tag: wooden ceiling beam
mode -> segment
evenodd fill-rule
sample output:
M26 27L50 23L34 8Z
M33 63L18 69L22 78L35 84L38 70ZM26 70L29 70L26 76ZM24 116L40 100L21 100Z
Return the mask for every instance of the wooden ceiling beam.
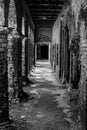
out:
M29 10L30 10L30 13L34 22L35 26L44 26L48 27L48 26L52 27L56 19L62 8L64 4L64 1L67 1L65 0L26 0L27 5Z
M49 3L51 4L47 3L42 4L44 3L35 3L37 4L33 3L30 3L27 5L32 6L39 6L37 5L42 6L57 6L61 7L64 3Z
M48 25L46 26L51 25L53 25L55 21L48 21L44 22L46 21L42 22L40 20L39 24L38 21L35 21L35 25Z
M53 22L57 19L46 19L48 20L43 20L43 22ZM42 20L33 19L34 22L41 22Z
M38 2L42 2L43 0L27 0L25 1L36 2L34 1ZM53 2L57 2L60 1L58 2L63 1L65 0L51 0ZM44 1L48 2L50 0L44 0Z
M53 21L49 22L50 21L46 22L39 22L38 24L38 20L36 23L35 21L35 26L38 27L52 27L54 23L54 21L52 22Z
M43 24L44 23L39 24L37 23L34 25L38 28L42 27L47 28L52 28L53 27L53 23Z
M48 9L41 9L43 8L40 9L36 8L38 9L33 9L35 8L29 10L32 12L33 14L33 12L37 13L44 12L50 12L55 13L60 11L61 9L58 8L56 9L57 8L53 9L46 8Z
M46 1L45 0L37 1L32 1L28 0L30 1L28 3L32 5L35 4L54 4L52 5L57 4L58 4L62 5L64 2L64 0L62 1L56 0L58 1L50 1L52 0L48 1L50 0Z
M42 17L53 18L58 16L56 15L38 15L40 16L36 15L32 15L33 18L38 18Z
M50 1L55 2L61 2L65 0L51 0ZM41 1L42 3L43 0L30 0L31 1ZM49 0L44 0L45 1L49 1Z
M58 11L62 8L60 8L59 7L54 9L50 8L30 8L31 11L35 11L34 10L38 12L43 11L50 11L51 12Z
M43 20L43 22L44 23L49 22L50 23L55 21L57 19L46 19L48 20ZM41 20L42 22L42 20L33 19L34 23L42 23Z
M61 9L63 5L60 6L56 4L54 5L49 6L51 5L46 5L40 4L42 5L39 4L35 5L37 4L33 5L28 5L29 8L32 9L30 8L34 9L32 8L36 9L39 8L46 9L44 8L53 9L59 9L57 8Z
M47 18L47 20L39 19L33 18L33 21L42 21L40 20L47 21L53 21L57 19L55 18Z
M32 16L33 19L44 19L44 17L47 19L56 19L58 15L54 16Z
M59 14L60 12L61 11L53 13L51 12L37 12L39 13L35 12L37 13L33 12L33 14L30 10L30 12L32 16L37 15L35 16L42 15L40 16L45 15L50 16L50 15L54 16L53 15L55 16Z
M44 15L54 15L54 16L60 13L58 12L54 13L48 12L37 12L39 13L35 12L37 13L34 12L30 14L33 15L37 15L35 16Z

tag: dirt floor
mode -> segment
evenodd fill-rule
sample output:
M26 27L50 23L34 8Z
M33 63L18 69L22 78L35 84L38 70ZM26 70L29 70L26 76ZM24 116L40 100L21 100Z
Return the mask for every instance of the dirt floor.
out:
M28 85L23 88L23 89L28 96L19 104L13 105L12 106L10 109L10 117L14 118L13 119L13 121L11 124L10 130L81 130L80 127L78 119L77 121L78 115L78 111L77 100L71 101L70 102L70 97L67 90L68 90L68 86L62 84L56 80L55 74L52 69L49 63L47 62L37 62L36 67L32 69L30 76L29 74L30 81L31 79L34 83L35 84Z

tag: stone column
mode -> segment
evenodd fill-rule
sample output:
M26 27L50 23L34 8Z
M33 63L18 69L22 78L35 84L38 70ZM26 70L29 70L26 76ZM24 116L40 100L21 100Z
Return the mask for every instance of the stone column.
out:
M28 74L28 67L29 63L28 65L29 62L28 61L29 57L28 52L29 52L28 47L29 46L28 43L29 45L28 40L26 37L25 44L25 79L26 83L29 83ZM31 51L32 51L32 50L31 49Z
M66 59L65 46L65 31L63 27L63 33L62 37L63 35L62 40L62 65L61 63L62 67L62 83L65 84L66 83L65 76L65 65L66 61L65 57Z
M48 60L50 63L50 44L48 44Z
M56 43L54 46L54 70L56 73Z
M36 50L37 52L36 48L36 44L34 42L34 67L36 63L36 58L37 60L36 56L37 58L36 52L37 54Z
M35 44L35 63L37 60L37 44Z
M17 32L12 31L12 32L9 33L8 38L8 83L9 97L9 101L13 102L13 100L16 101L18 101L18 40L19 36Z
M8 99L8 79L7 64L7 42L8 44L7 37L8 33L7 28L1 27L0 28L0 128L3 126L7 125L9 122L9 114Z
M23 78L25 78L25 45L26 37L24 37L22 41L22 74ZM25 81L24 79L22 80Z
M31 69L33 67L34 63L34 43L32 43L32 64Z
M35 65L37 61L37 43L35 43Z
M31 67L32 55L31 57L32 53L31 55L32 52L31 43L30 39L26 38L28 37L24 37L22 41L22 73L23 81L27 84L31 83L31 82L28 77L28 75L30 71Z
M24 37L20 36L18 39L17 43L18 45L18 58L17 56L18 60L17 58L18 68L18 74L17 72L18 76L18 94L19 100L21 100L22 94L22 38Z
M29 48L29 72L31 70L32 64L32 57L33 59L32 54L32 50L33 52L32 47L32 43L30 39L29 40L29 44L28 42Z
M8 88L9 92L9 101L14 102L12 101L17 102L19 102L21 98L22 94L22 36L20 36L17 32L13 32L13 30L8 36L8 66L9 64L8 69L8 73L9 71L8 76L9 81L8 79L9 90Z

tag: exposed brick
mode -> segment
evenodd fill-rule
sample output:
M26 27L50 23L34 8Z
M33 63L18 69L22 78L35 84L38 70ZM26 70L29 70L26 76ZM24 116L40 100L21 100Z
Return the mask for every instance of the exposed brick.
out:
M70 58L70 73L69 82L72 86L73 82L75 87L76 85L75 83L78 78L77 74L78 76L79 74L79 79L77 83L79 92L78 102L79 106L81 121L83 127L85 123L85 118L86 98L87 76L87 21L86 16L87 4L87 0L71 0L70 9L69 7L69 12L64 15L64 17L61 16L61 12L57 19L53 27L53 44L57 43L58 45L59 43L62 49L59 49L59 58L62 57L62 58L64 61L64 62L59 59L59 65L61 61L61 66L58 66L61 68L59 68L61 73L60 77L63 77L64 72L65 74L65 69L63 67L63 63L65 63L64 65L66 69L66 60L68 59L65 60L66 51L64 49L65 43L65 39L63 35L63 31L65 27L65 25L67 25L69 29L69 40ZM74 37L76 33L77 33L80 38L79 37L78 46L79 50L77 49L75 53L75 50L76 46L75 39ZM61 27L61 20L63 24L62 25L62 30ZM71 40L74 38L74 41ZM77 71L78 69L79 67L79 71ZM65 36L67 35L65 34L64 34ZM62 36L63 38L63 39L61 38ZM78 64L78 68L77 66ZM84 120L83 118L84 116Z
M7 38L7 29L2 27L0 27L0 40L1 38L0 45L0 125L3 123L8 122L9 115L8 117L9 114L8 113L8 82L7 67L7 41L8 43ZM4 47L3 45L4 43Z
M13 99L17 99L18 97L18 35L17 37L18 34L15 35L15 32L14 34L10 33L8 36L8 86L9 90L8 88L9 92L9 100L12 101Z
M33 66L33 62L34 64L33 60L34 60L33 47L34 46L30 39L28 41L28 51L29 49L28 54L28 59L29 57L28 62L29 70L28 68L29 72L29 74L31 69Z
M22 41L22 76L25 76L25 48L26 36Z

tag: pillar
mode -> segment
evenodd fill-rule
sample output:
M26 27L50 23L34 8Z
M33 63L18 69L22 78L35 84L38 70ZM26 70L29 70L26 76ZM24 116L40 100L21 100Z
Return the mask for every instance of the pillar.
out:
M13 101L16 102L20 101L22 94L22 41L23 37L19 35L16 31L14 32L13 30L8 36L8 73L9 71L8 77L9 81L8 83L9 87L8 91L9 89L9 99L12 103Z
M37 60L37 44L35 44L35 64Z
M19 56L18 51L18 40L19 36L17 32L13 32L13 31L9 33L8 38L8 85L9 89L8 87L9 93L9 101L13 102L13 100L16 101L20 100L18 98L18 92L19 88L18 81L18 54Z
M7 64L7 42L8 44L7 38L8 32L6 28L2 27L0 27L0 129L4 124L4 126L8 124L9 122L9 114L8 99L8 79Z
M66 63L65 57L66 53L65 52L65 31L63 27L63 32L61 33L63 33L62 37L63 35L62 40L62 82L64 85L65 81L65 61Z
M22 91L23 93L22 88L22 41L24 37L23 38L22 31L22 25L23 11L23 5L22 0L14 0L15 2L16 11L17 21L17 31L19 35L19 38L17 39L18 51L18 58L17 56L18 60L17 58L18 68L17 67L18 70L18 74L17 72L18 76L18 96L20 101L22 97Z
M22 39L21 35L18 39L17 43L18 45L18 96L21 101L22 93Z
M29 64L28 60L29 58L28 51L29 53L28 47L29 49L28 45L29 47L28 43L29 45L28 39L26 39L25 44L25 79L26 83L29 83L28 74L28 64L29 66L28 62ZM31 51L32 51L32 50L31 49Z
M22 73L23 81L27 83L29 83L28 74L29 70L28 72L29 68L29 57L28 50L29 46L28 43L29 45L28 40L30 40L26 37L24 37L22 41Z
M36 59L36 46L34 42L34 65L35 67Z
M48 59L50 63L50 44L52 43L49 43L48 46Z
M23 2L23 8L24 22L24 34L25 36L23 41L25 45L24 44L25 48L25 55L24 53L25 57L25 61L23 62L25 62L24 67L25 65L24 69L25 67L24 78L24 79L27 85L29 82L28 74L29 70L28 71L29 67L29 42L28 35L29 31L28 33L29 29L29 18L28 13L26 8L26 4L25 1L21 1Z
M9 122L9 112L8 97L8 70L7 66L8 68L7 59L7 52L8 36L8 29L6 28L7 26L8 22L8 16L9 4L9 0L5 1L6 0L2 0L1 2L0 0L0 129L4 128L4 127L8 126ZM2 26L6 26L6 27L4 27Z
M62 54L63 42L63 21L61 19L60 26L60 54L59 67L59 76L60 80L62 77L62 64L63 66L62 59L63 55Z
M56 71L56 44L55 42L54 49L54 71Z
M23 78L25 78L25 45L26 37L24 37L22 41L22 74ZM25 81L24 79L22 80Z

